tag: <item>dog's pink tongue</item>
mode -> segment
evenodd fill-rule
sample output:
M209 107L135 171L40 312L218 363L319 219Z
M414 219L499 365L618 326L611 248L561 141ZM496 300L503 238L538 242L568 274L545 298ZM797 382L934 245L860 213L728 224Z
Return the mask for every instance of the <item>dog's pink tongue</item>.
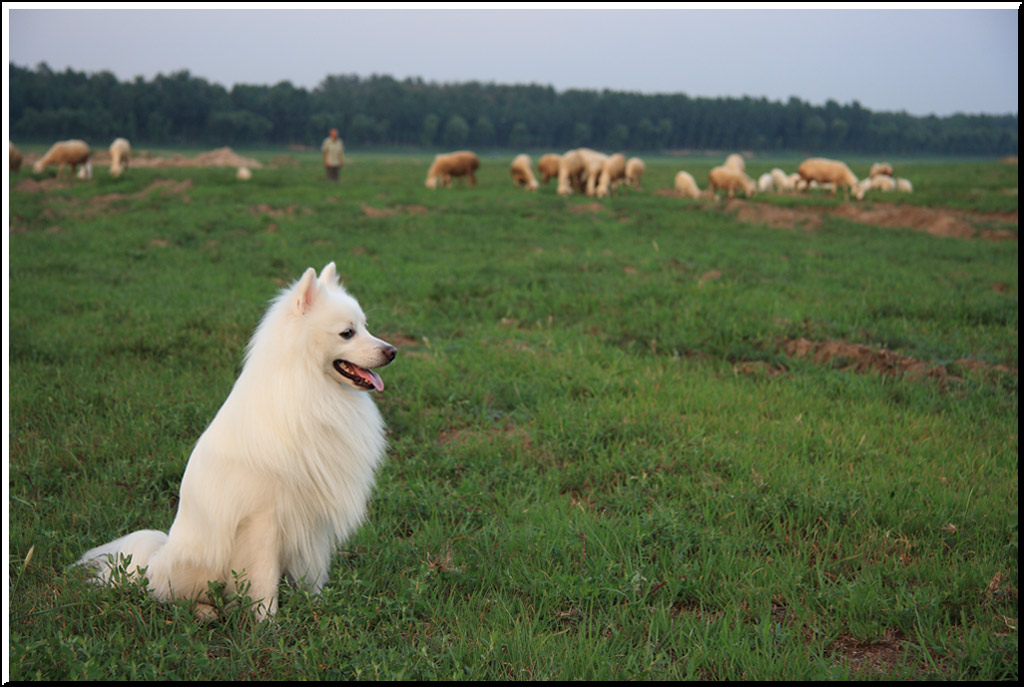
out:
M382 391L384 387L382 380L379 375L372 370L364 368L358 368L357 366L358 374L371 383L377 391Z

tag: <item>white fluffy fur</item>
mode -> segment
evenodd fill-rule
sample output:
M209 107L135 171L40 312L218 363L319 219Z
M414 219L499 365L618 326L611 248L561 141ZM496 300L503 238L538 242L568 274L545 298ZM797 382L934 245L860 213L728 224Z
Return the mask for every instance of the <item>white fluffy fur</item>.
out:
M363 368L358 374L381 389L380 378L368 370L390 363L396 349L367 332L365 317L357 302L338 283L333 262L317 276L312 268L275 299L250 340L244 367L227 399L194 448L182 479L178 513L168 533L150 530L138 531L87 552L78 562L95 567L99 581L110 581L110 562L130 554L130 574L145 567L150 590L159 599L188 598L204 603L209 580L221 580L234 591L234 573L241 573L260 619L276 612L279 581L284 574L317 592L326 583L332 554L363 519L377 468L385 453L384 422L370 395L335 368L334 361L342 359Z

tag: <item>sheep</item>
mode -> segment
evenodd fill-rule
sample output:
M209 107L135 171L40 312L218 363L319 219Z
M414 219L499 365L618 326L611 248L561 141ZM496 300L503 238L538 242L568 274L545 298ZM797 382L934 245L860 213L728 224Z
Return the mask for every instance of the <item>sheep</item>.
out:
M893 168L886 162L881 162L879 163L874 163L871 167L869 173L869 177L874 177L880 175L884 175L893 176Z
M695 199L700 197L700 190L693 176L689 172L683 171L679 171L676 175L674 181L674 188L681 197Z
M639 188L643 176L645 171L645 164L639 157L633 157L628 160L626 166L626 183L633 188Z
M596 190L597 197L605 197L625 179L626 161L625 157L620 153L616 153L608 157L601 169Z
M76 177L83 180L92 178L92 165L91 161L86 161L79 169L76 175Z
M471 187L476 186L476 178L474 173L479 167L479 159L476 154L469 151L458 151L450 153L436 155L428 171L425 184L427 188L436 189L439 182L445 187L449 186L453 177L468 177L467 183Z
M767 192L771 190L773 185L773 179L771 173L769 172L761 175L759 178L757 183L758 191L763 192Z
M11 173L15 173L19 172L22 162L22 157L20 153L13 143L9 141L9 170Z
M584 167L582 176L582 180L585 185L585 194L592 197L596 194L596 189L599 176L608 156L603 153L587 148L580 148L576 150L582 158Z
M745 162L743 157L739 154L733 153L728 156L723 164L726 167L732 167L741 172L745 172Z
M116 138L111 144L109 148L111 161L110 166L110 171L111 175L116 177L120 176L124 168L128 167L131 153L131 147L129 141L124 138Z
M236 175L236 179L243 181L249 181L252 177L252 173L247 166L240 166L237 170Z
M795 182L791 181L791 176L786 174L784 171L778 168L773 168L770 173L774 187L778 191L786 191L793 190Z
M891 176L883 174L879 174L868 178L870 183L869 188L875 190L880 190L886 192L895 190L896 185L894 180Z
M510 167L510 173L513 179L514 185L518 187L525 187L526 190L537 190L539 185L531 169L532 165L531 158L526 154L521 154L515 157Z
M803 180L809 183L815 180L821 184L830 183L834 184L832 191L834 195L836 188L842 186L847 188L847 198L850 192L854 193L855 197L859 200L863 199L864 190L858 183L858 179L844 162L821 158L808 158L802 162L798 168L798 172Z
M552 178L558 179L561 156L554 154L545 154L539 160L538 165L538 169L541 175L541 179L540 183L545 184Z
M557 194L565 196L570 195L575 191L582 191L582 181L584 170L584 161L582 156L578 150L570 150L561 156L559 167Z
M35 163L32 170L37 174L42 173L47 166L54 164L58 166L57 178L60 177L65 165L70 166L73 175L79 165L87 164L91 152L89 147L84 141L73 139L72 140L62 141L53 144L46 154Z
M788 188L792 190L803 191L807 189L807 182L802 179L799 174L794 172L788 175Z
M904 192L908 193L913 192L913 187L911 183L908 179L904 178L897 178L895 181L896 190L899 192Z
M735 190L743 190L748 198L756 193L756 183L742 171L733 166L722 165L714 168L709 173L709 192L713 197L718 189L727 189L729 197L733 197Z

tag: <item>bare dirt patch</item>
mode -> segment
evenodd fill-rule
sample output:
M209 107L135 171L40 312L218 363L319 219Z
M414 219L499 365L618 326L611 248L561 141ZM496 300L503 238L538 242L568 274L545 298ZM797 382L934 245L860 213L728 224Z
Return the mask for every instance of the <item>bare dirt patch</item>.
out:
M427 206L415 205L396 206L381 209L372 207L364 202L361 207L363 212L367 217L376 218L380 218L389 217L404 213L404 214L422 216L426 214L428 210Z
M972 372L988 373L994 371L1016 375L1018 371L1003 365L992 365L976 359L960 359L948 366L922 361L884 349L876 349L864 344L855 344L838 340L814 341L804 338L781 341L780 350L791 358L807 358L819 364L837 365L841 370L859 373L872 373L900 377L933 379L943 383L963 381L961 377L949 370L959 367Z
M854 674L889 675L904 664L901 642L904 638L897 631L888 630L881 641L873 643L861 642L847 633L842 634L828 647L834 661L848 665Z
M977 229L975 225L994 221L1017 224L1017 213L978 213L886 203L844 203L835 208L818 208L814 207L786 208L763 203L755 203L733 198L725 204L724 211L734 214L740 221L764 224L778 228L795 229L812 229L818 227L825 215L838 216L855 222L884 227L905 228L923 232L936 236L997 241L1017 241L1017 233L1005 230Z

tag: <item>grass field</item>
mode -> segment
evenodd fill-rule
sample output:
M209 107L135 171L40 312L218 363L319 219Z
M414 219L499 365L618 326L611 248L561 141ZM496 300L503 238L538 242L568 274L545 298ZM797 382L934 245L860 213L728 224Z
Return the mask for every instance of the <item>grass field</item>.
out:
M324 181L316 153L258 152L268 165L243 184L226 168L134 168L118 180L98 168L92 181L55 184L23 170L10 184L9 283L9 661L12 680L139 679L758 679L1016 679L1018 675L1018 319L1017 166L989 161L889 160L916 186L913 195L869 194L857 211L939 212L912 226L860 222L840 196L761 196L735 203L684 200L660 194L686 168L703 184L716 159L650 158L643 188L602 200L557 197L553 182L533 195L511 188L507 156L484 156L478 187L428 191L423 184L428 156L351 154L338 186ZM136 529L169 527L188 452L231 388L248 338L270 298L304 271L333 261L378 334L400 348L377 400L389 425L390 448L365 524L337 557L327 589L318 599L287 588L275 620L257 625L238 605L226 605L218 622L198 623L188 603L158 604L137 587L95 588L70 564L87 549ZM747 166L753 176L797 161L754 159ZM936 224L955 220L968 229L953 237L929 233Z

